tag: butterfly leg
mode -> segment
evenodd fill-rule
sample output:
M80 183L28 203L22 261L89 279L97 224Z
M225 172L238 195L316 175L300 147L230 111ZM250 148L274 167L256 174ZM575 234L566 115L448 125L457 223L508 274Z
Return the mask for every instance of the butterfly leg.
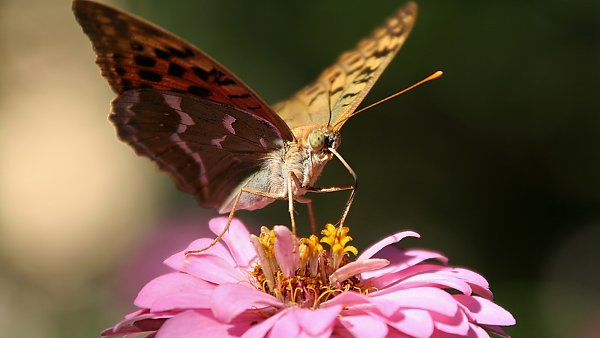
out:
M354 184L349 186L335 187L328 187L324 188L312 187L307 188L307 192L308 191L319 193L333 192L338 191L348 190L352 190L341 217L339 222L339 226L342 227L344 223L349 211L355 196L358 185L358 179L356 173L336 150L332 148L328 148L329 151L338 158L338 159L344 166L349 172L352 176L354 180Z
M307 198L308 199L305 199L308 211L310 221L311 225L312 234L317 234L316 222L315 219L313 207L312 200Z
M240 198L244 192L253 194L269 198L276 199L281 199L280 195L274 193L266 192L261 191L245 187L242 187L236 196L230 212L225 226L222 232L206 247L202 249L198 250L186 251L185 256L198 254L203 252L209 249L218 243L228 231L238 206Z
M297 196L299 197L296 197L296 201L307 205L307 208L309 219L311 226L312 234L316 234L316 224L313 207L312 203L312 199L301 196Z
M313 207L312 202L312 200L303 196L297 196L296 199L299 202L307 205L308 212L311 225L312 234L316 234L316 225ZM290 176L296 186L298 190L300 190L302 186L299 180L296 175L292 172L290 172Z
M301 188L300 182L294 173L290 171L288 175L289 175L287 182L288 205L288 209L290 216L291 225L294 236L296 235L296 226L294 212L294 204L293 206L294 198L293 189L292 184L296 185L296 188L299 189Z
M348 213L353 200L355 195L356 185L347 185L349 186L319 187L310 187L306 188L308 192L317 193L326 193L342 191L352 190L350 197L346 204L344 211L340 220L340 225L344 225L343 224Z

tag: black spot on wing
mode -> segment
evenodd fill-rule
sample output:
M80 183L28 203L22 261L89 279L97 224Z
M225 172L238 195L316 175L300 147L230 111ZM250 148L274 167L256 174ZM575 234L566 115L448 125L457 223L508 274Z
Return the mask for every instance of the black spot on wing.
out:
M180 50L173 47L169 47L168 50L171 54L177 57L184 58L186 56L184 52Z
M362 76L368 76L370 75L377 70L378 67L373 68L369 67L365 67L358 75L359 77Z
M168 74L177 77L181 77L186 73L186 69L183 67L175 63L171 62L169 64L168 70Z
M228 98L233 99L243 99L251 97L251 95L247 93L239 95L235 95L233 94L228 95Z
M393 51L393 49L387 47L383 49L379 51L379 50L376 51L372 53L371 57L380 58L387 56L389 53Z
M368 82L370 78L369 77L365 77L363 78L358 78L352 82L354 83L352 84L359 84Z
M342 99L350 98L355 96L359 93L358 92L356 93L347 93L342 96Z
M368 82L371 78L371 74L375 72L378 68L378 66L373 68L369 67L364 68L357 76L357 77L353 82L353 84L359 84Z
M203 81L207 82L211 82L220 86L236 85L237 84L233 79L227 78L225 74L217 69L215 67L209 71L199 67L193 67L191 68L195 75Z
M234 81L234 80L226 78L222 79L215 79L215 81L214 82L221 86L225 86L238 84Z
M190 57L196 56L195 55L195 53L190 48L186 47L185 52L186 55Z
M163 50L158 48L155 48L154 51L155 55L160 59L167 60L171 57L171 54L166 51Z
M369 78L367 77L365 77L361 79L357 79L353 81L352 82L352 83L357 84L359 84L369 82Z
M331 97L332 96L343 90L343 87L337 87L337 88L330 92Z
M191 49L187 47L183 50L180 50L176 48L172 47L168 47L168 51L173 55L179 58L186 58L194 56L195 54Z
M143 69L138 71L138 75L144 80L154 82L158 82L162 81L163 76L159 74L151 71L145 70L144 71Z
M204 81L208 81L209 75L209 73L203 69L199 67L193 67L191 68L195 75Z
M313 104L319 96L323 95L324 93L325 95L325 91L321 91L317 93L311 98L311 99L308 104L309 106Z
M209 89L198 86L195 86L193 85L188 87L188 91L193 94L195 95L202 96L208 96L212 93L211 92Z
M150 57L145 56L141 55L135 55L133 59L136 64L143 67L152 67L156 65L156 60Z

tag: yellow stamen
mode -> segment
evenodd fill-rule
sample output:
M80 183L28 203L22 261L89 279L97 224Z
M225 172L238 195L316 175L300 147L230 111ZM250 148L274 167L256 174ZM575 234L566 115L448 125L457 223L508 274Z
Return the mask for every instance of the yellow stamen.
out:
M294 239L295 245L294 249L299 255L298 265L292 276L286 277L277 263L275 248L276 235L274 231L263 227L259 236L253 239L255 248L260 249L259 260L251 275L260 290L276 297L289 306L299 306L317 309L321 303L330 299L343 292L350 291L364 293L372 290L363 290L359 276L351 276L332 285L329 277L339 268L347 263L349 254L358 255L358 250L353 246L348 244L352 241L348 227L337 227L332 224L327 224L321 232L322 238L312 235L307 238ZM328 244L329 249L325 250L322 243Z

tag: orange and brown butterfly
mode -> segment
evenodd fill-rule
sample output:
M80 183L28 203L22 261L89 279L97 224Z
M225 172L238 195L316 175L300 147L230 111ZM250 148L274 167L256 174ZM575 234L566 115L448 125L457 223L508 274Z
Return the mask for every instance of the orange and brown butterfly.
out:
M356 175L336 150L340 143L340 128L353 114L386 67L404 43L416 20L417 6L412 1L399 10L352 50L343 54L312 83L299 91L288 100L269 106L252 90L223 66L187 42L143 20L106 5L86 0L74 0L73 9L77 20L92 42L102 73L118 96L113 102L110 120L115 124L119 138L131 145L138 154L148 157L170 174L180 189L193 195L202 206L218 209L220 213L230 212L230 221L236 209L254 210L263 207L277 199L288 200L292 226L295 230L293 202L311 203L303 195L310 191L321 192L353 190L339 224L344 222L355 192ZM318 188L314 185L324 166L335 155L355 178L354 184L346 187Z

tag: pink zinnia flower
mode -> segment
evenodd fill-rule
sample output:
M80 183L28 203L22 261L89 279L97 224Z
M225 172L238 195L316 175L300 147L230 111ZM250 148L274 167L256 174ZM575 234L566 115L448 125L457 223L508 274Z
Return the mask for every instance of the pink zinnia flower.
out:
M308 238L295 238L287 227L277 226L272 230L264 228L258 237L250 234L241 222L234 220L222 241L202 253L186 256L186 252L204 249L213 241L208 238L197 239L187 249L168 258L165 263L175 271L152 280L140 292L134 303L141 309L127 316L122 322L102 333L105 337L144 334L154 337L429 337L489 337L488 331L506 337L501 327L516 324L511 314L493 302L487 281L477 273L465 269L445 266L447 259L438 253L422 250L399 251L387 259L373 258L381 249L406 237L419 237L415 232L405 231L386 238L366 250L352 262L348 257L350 253L357 255L357 249L349 245L348 229L327 225L320 240L314 234ZM222 233L227 218L217 218L209 222L210 229L216 234ZM326 243L329 249L324 249L321 243Z

